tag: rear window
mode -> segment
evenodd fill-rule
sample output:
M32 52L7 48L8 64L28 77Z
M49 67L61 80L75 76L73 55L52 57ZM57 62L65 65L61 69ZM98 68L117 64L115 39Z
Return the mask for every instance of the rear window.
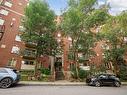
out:
M9 73L4 69L0 68L0 73Z

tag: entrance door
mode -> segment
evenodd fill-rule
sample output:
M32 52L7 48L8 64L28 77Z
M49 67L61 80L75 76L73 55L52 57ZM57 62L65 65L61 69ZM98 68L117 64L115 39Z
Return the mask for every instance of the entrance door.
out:
M64 75L62 69L62 58L61 57L57 57L56 60L54 68L55 66L55 79L58 80L63 80L64 79Z

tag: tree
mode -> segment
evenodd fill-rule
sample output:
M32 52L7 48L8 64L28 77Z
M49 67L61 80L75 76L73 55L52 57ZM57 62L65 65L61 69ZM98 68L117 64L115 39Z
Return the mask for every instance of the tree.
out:
M103 41L105 41L105 43L109 48L110 49L105 49L104 51L105 61L108 62L112 62L114 66L114 73L117 74L118 74L119 68L120 70L119 65L122 63L120 62L124 62L124 55L126 51L126 47L127 47L125 40L127 34L127 30L126 23L125 23L127 20L126 15L127 17L127 13L125 12L124 12L119 15L114 17L114 16L111 17L102 28L102 32L100 32L101 36L103 37Z
M43 0L33 0L29 2L29 6L26 7L25 12L25 17L23 19L24 33L22 34L22 38L24 42L28 42L35 43L36 45L35 50L36 48L36 58L37 60L40 56L42 55L55 56L57 52L57 42L55 38L55 32L56 28L54 20L55 19L55 15L53 11L51 10L50 9L47 3ZM37 67L38 63L38 59L35 66Z
M71 37L72 41L72 46L69 51L71 55L70 58L72 59L76 66L77 77L79 78L79 73L78 75L79 67L79 55L77 54L81 53L83 58L88 60L91 55L94 54L91 48L95 47L94 46L94 42L96 41L96 36L91 30L91 28L97 27L103 24L107 18L108 17L108 13L107 15L106 11L100 9L96 9L93 7L96 3L98 1L94 0L69 0L69 6L67 10L63 15L63 20L61 26L66 37Z
M120 66L120 70L118 74L118 77L122 80L127 80L127 66L125 64L121 64Z

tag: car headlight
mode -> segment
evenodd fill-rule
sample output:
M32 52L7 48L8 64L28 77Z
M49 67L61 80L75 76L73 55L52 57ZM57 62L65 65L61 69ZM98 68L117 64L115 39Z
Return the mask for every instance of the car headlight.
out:
M91 81L93 81L97 78L92 78Z

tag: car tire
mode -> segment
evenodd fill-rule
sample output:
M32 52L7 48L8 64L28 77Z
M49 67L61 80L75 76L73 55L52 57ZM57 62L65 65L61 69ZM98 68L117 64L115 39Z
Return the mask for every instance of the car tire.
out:
M119 87L121 86L120 82L116 81L114 82L114 86Z
M96 81L95 84L96 87L100 87L101 85L102 84L98 81Z
M10 78L5 78L1 80L0 83L0 87L6 89L4 88L9 88L12 84L12 79Z

